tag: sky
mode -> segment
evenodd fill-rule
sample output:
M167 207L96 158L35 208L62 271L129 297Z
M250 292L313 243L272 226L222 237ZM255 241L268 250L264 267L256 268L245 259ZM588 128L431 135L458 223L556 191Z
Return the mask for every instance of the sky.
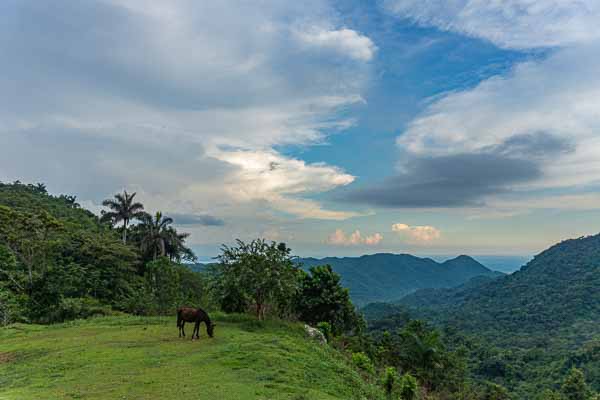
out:
M339 256L386 252L426 255L532 255L561 240L600 232L600 2L594 0L376 0L236 1L64 0L2 0L0 10L0 181L44 182L52 193L75 194L80 205L99 213L101 201L124 189L135 192L148 211L161 211L173 217L179 230L192 233L189 242L202 260L217 255L221 245L259 237L285 242L300 256Z

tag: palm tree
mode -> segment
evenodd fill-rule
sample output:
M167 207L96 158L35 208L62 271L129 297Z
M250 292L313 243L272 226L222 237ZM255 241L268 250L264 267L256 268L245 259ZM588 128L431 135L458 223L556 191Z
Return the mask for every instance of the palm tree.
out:
M122 221L123 224L122 240L125 245L127 241L127 231L130 221L134 219L140 219L145 213L143 212L144 206L138 202L133 202L136 195L136 193L129 194L126 190L125 192L114 195L114 199L103 200L102 205L110 209L110 211L102 211L101 221L105 222L109 222L115 225Z
M174 229L170 226L173 222L172 218L164 217L161 212L157 212L153 218L150 214L144 213L140 218L141 221L140 228L142 234L141 239L141 250L147 254L152 254L154 260L159 256L165 256L167 253L167 246L173 239L173 233Z
M183 259L189 261L197 261L197 257L195 255L192 250L185 245L185 240L191 235L188 233L178 233L176 229L172 227L167 228L168 235L168 239L165 244L166 244L166 255L172 260L179 262Z

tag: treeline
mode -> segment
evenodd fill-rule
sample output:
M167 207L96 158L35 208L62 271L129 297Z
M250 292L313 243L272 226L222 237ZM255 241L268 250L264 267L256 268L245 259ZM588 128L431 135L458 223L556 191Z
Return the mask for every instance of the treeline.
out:
M120 312L143 314L155 314L170 311L175 304L200 304L204 299L204 281L179 262L186 260L195 260L194 254L185 245L186 234L179 233L172 226L173 221L159 213L152 216L144 212L141 204L134 202L135 195L124 193L104 202L107 208L101 219L81 207L73 196L51 196L42 184L35 185L17 183L0 184L0 323L23 322L49 323L101 314Z

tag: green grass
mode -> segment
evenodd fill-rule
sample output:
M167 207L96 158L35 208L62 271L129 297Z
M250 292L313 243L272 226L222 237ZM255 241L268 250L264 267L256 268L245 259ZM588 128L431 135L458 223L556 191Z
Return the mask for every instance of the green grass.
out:
M106 317L48 326L16 324L0 330L0 400L55 399L295 399L377 399L382 395L375 386L367 383L342 355L335 350L306 339L300 325L274 321L260 323L243 316L230 316L222 315L217 317L214 339L208 339L202 325L200 341L190 341L192 325L186 324L188 338L179 340L174 318Z

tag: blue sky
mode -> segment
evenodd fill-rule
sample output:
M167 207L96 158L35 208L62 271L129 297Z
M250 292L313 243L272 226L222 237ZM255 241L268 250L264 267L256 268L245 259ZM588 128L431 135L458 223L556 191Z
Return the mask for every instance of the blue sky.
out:
M387 251L421 254L533 254L562 239L596 233L600 214L600 80L597 73L600 62L600 6L596 1L510 0L505 2L421 0L340 1L312 0L298 4L279 1L249 2L241 1L205 2L179 0L163 3L136 0L56 1L10 0L0 3L0 91L0 180L44 181L54 193L75 193L83 205L99 213L101 200L124 188L135 191L150 211L159 210L174 216L181 229L191 232L191 245L204 257L216 255L220 244L259 237L286 242L301 256L352 255Z

